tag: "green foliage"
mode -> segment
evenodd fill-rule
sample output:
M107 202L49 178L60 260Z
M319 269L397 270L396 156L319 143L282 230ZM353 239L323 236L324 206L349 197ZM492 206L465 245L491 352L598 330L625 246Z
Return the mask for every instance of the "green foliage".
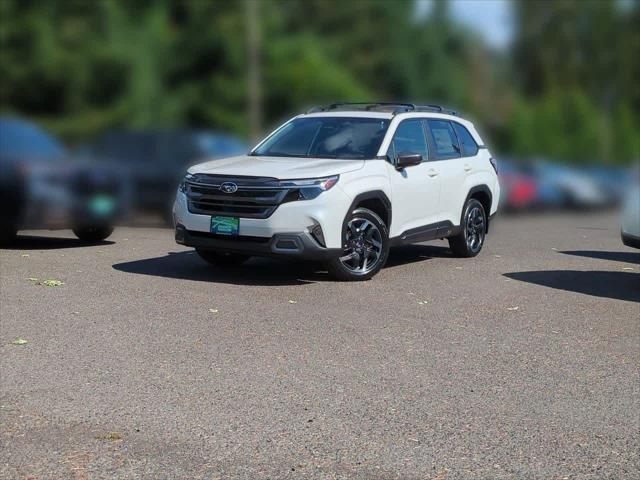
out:
M287 116L313 104L337 100L358 101L374 99L438 103L452 106L476 117L499 149L520 155L541 155L578 162L601 160L619 164L639 157L640 95L637 80L640 75L640 2L632 2L623 8L614 0L514 1L517 32L512 51L492 52L477 35L455 23L449 16L447 1L434 2L430 16L418 17L412 0L263 0L258 2L261 28L261 71L265 129ZM98 133L115 127L191 126L225 130L247 135L247 22L245 1L209 0L93 0L38 1L0 0L0 110L34 119L70 142L86 141Z
M577 91L566 93L553 93L540 99L527 102L520 100L515 110L512 125L513 151L523 156L544 155L557 159L579 162L601 159L604 146L602 117L589 101L588 97Z
M545 155L554 158L577 162L604 160L609 163L623 163L640 158L638 127L640 107L640 90L637 86L637 76L640 72L640 2L634 2L623 8L614 0L582 0L550 2L535 0L517 0L516 5L518 34L514 45L512 62L519 81L520 93L510 124L510 146L514 153L522 155Z

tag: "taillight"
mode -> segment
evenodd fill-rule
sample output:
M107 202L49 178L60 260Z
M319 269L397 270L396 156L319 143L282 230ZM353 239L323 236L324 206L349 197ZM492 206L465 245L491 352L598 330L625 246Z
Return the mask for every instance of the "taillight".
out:
M495 158L491 157L489 160L496 173L497 175L498 173L498 169L497 160Z

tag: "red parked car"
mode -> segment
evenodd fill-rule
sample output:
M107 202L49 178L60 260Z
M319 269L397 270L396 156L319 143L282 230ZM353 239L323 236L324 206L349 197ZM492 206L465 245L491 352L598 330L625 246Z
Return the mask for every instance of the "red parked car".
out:
M523 210L536 206L538 197L538 191L537 184L534 178L520 170L517 166L510 162L503 160L499 160L499 178L501 186L501 206L507 210Z

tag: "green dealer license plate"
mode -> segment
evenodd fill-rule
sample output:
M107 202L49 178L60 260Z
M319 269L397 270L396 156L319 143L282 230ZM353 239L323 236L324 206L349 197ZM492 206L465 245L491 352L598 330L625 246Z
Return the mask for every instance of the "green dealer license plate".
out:
M239 232L239 218L235 217L213 216L212 215L211 220L210 229L211 233L223 235L237 236Z
M97 195L90 200L89 204L89 208L92 213L98 215L103 216L110 215L115 209L115 202L113 198L107 195Z

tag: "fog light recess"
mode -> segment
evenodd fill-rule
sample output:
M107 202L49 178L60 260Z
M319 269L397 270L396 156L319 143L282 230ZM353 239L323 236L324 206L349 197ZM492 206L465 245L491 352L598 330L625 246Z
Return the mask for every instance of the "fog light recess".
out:
M326 245L323 233L321 226L318 224L311 229L311 234L318 244L319 243L322 247L326 247Z

